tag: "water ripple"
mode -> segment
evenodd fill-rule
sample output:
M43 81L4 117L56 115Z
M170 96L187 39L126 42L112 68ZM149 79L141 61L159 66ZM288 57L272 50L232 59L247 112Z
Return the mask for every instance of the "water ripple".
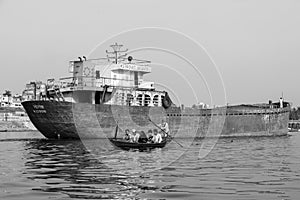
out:
M242 138L220 139L214 150L203 159L198 159L198 153L201 140L196 140L193 144L181 157L170 164L168 159L180 153L175 143L165 148L146 152L132 151L123 151L111 146L106 149L98 147L107 142L99 140L90 142L93 149L87 149L85 145L79 141L24 140L20 141L1 141L0 150L0 199L67 199L71 198L79 199L202 199L296 199L300 194L300 135L294 135L290 137L266 138ZM160 170L148 171L157 167L159 165L163 166ZM134 161L134 165L129 164Z

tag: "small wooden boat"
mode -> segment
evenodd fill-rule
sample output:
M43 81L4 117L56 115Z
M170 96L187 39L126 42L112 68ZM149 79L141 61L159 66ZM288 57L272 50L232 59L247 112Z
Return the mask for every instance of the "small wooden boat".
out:
M162 148L166 145L167 141L168 140L164 140L160 143L138 143L130 142L126 140L117 138L109 138L110 142L116 146L122 149L128 150L129 149L137 149L141 150L157 148Z

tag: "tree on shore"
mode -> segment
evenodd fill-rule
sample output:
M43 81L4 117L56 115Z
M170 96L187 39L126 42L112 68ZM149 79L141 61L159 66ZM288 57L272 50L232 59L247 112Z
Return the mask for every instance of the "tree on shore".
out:
M11 97L12 96L12 92L9 90L5 90L5 93L4 91L3 96L6 96Z

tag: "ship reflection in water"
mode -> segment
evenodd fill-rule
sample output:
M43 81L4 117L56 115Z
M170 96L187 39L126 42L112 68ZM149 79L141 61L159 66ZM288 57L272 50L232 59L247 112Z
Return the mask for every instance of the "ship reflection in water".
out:
M66 199L70 198L85 199L200 199L297 199L300 193L300 135L295 134L291 136L273 137L220 139L212 152L203 159L198 159L199 147L203 140L196 140L180 158L159 170L152 171L149 169L162 166L171 161L171 157L176 157L184 151L174 144L162 149L142 152L136 151L122 151L110 145L107 140L93 140L84 142L71 140L67 141L36 140L6 141L1 141L0 150L0 166L1 188L0 199Z

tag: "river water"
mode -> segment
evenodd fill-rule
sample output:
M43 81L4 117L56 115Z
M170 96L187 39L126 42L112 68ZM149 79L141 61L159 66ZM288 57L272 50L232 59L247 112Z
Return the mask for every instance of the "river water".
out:
M72 140L64 141L53 141L44 139L0 140L0 199L12 200L17 199L229 199L268 199L272 200L279 199L300 199L300 133L295 133L288 136L281 137L241 138L219 139L214 147L207 156L199 158L199 149L204 140L196 140L188 147L183 148L174 142L162 149L157 149L143 152L135 151L122 151L110 145L106 139L80 142ZM180 143L185 144L181 139Z

